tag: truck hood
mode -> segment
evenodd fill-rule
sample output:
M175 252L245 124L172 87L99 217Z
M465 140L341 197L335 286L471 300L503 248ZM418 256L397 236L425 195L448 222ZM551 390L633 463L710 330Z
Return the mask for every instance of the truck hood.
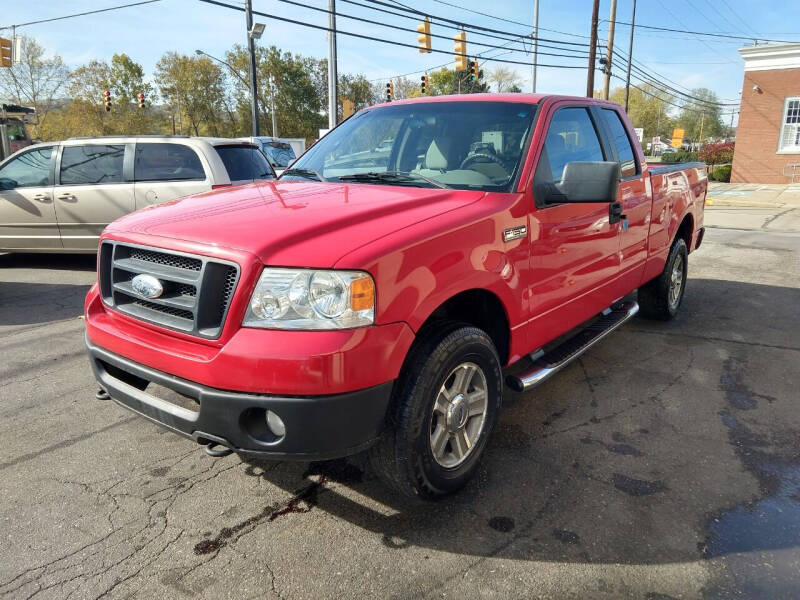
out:
M320 182L295 182L269 181L222 189L175 200L138 211L116 221L105 230L109 233L136 234L231 248L252 253L267 265L281 266L330 267L350 252L385 235L479 200L484 192L363 184L344 184Z

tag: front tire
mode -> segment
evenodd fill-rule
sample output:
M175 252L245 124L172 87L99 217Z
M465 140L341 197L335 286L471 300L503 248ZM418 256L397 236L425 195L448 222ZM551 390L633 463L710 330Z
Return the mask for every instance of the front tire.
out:
M642 316L647 318L666 321L674 318L680 307L685 292L688 267L688 251L685 241L681 238L677 238L673 243L667 258L664 269L658 277L638 289L638 301Z
M502 377L498 354L489 336L481 330L465 324L449 323L424 332L410 353L397 384L389 417L389 426L379 442L370 451L370 461L378 476L389 486L408 497L430 500L452 493L462 488L475 472L497 418L502 400Z

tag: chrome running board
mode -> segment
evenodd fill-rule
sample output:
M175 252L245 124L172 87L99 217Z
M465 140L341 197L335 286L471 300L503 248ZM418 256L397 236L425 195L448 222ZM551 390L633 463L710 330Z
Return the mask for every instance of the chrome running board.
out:
M603 312L601 316L584 329L574 336L546 353L535 358L532 366L524 372L514 375L509 375L506 379L507 385L517 392L527 391L541 383L582 355L588 349L633 317L639 311L639 306L636 302L628 301L616 305L609 310Z

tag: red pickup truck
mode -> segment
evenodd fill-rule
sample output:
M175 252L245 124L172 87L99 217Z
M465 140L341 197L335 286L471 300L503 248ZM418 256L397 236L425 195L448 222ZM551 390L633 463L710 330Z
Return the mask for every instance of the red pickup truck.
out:
M376 472L399 492L430 499L460 489L475 470L502 406L505 368L515 364L505 384L526 391L554 373L640 310L644 316L667 320L677 313L685 290L688 253L701 245L707 180L705 165L692 164L656 169L648 167L628 119L618 105L593 99L542 95L507 94L432 97L381 105L359 111L320 140L277 180L213 191L139 211L110 224L99 241L98 280L85 299L86 341L100 391L138 414L207 446L209 453L231 452L271 459L323 460L368 451Z

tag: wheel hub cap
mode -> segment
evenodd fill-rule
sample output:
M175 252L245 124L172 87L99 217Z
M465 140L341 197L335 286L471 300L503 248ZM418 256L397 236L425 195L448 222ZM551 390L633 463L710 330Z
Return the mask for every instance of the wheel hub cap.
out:
M462 394L457 394L452 400L448 406L446 416L446 423L448 431L454 433L463 428L466 424L468 416L468 405L466 397Z
M454 368L445 379L435 399L430 422L430 446L433 457L442 467L454 468L466 460L472 453L483 430L488 408L489 397L486 377L480 366L471 362L465 362Z

